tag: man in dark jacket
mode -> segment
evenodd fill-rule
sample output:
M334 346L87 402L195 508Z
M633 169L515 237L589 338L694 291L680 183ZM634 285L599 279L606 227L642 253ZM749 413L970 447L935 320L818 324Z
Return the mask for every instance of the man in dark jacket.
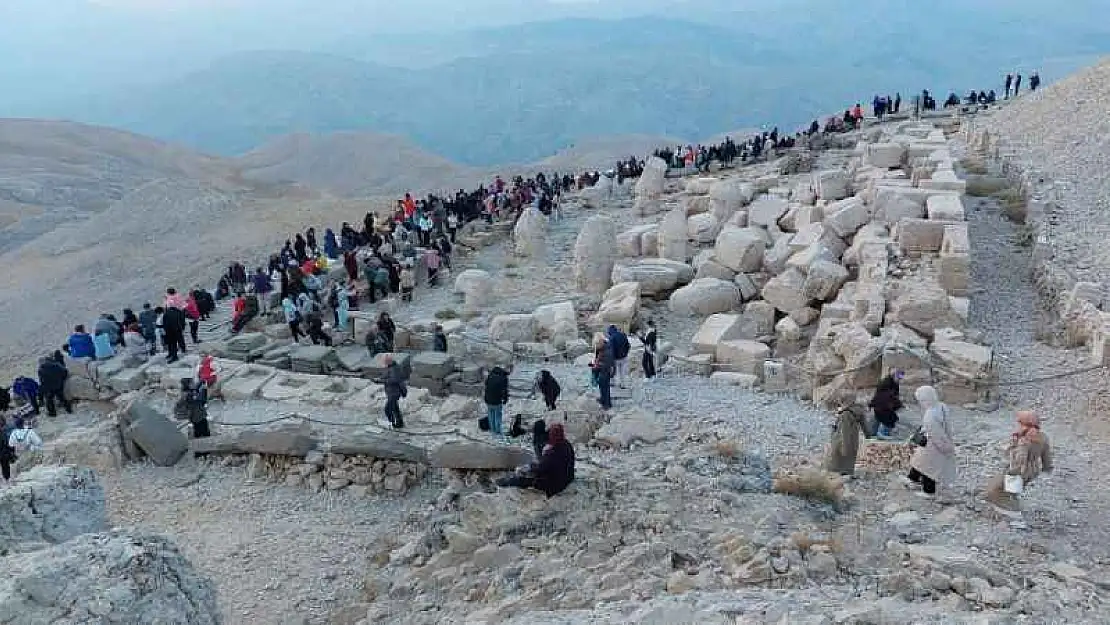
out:
M627 336L614 325L610 325L607 331L607 335L608 341L613 353L616 374L620 388L625 388L625 381L629 376L628 356L630 352L631 347Z
M55 401L56 399L68 413L72 413L72 407L69 401L64 396L65 383L68 376L68 370L51 357L45 357L40 359L38 374L42 394L44 398L48 416L53 417L57 415Z
M611 393L611 383L613 375L615 371L615 361L614 354L611 343L606 339L598 353L598 357L594 365L594 372L596 376L599 389L599 403L603 409L608 410L612 408Z
M489 373L485 382L484 395L484 400L487 406L487 414L491 435L504 438L502 427L503 406L509 401L509 388L508 371L496 365Z
M447 337L443 330L442 326L435 324L433 332L433 351L446 353L448 350L448 344Z
M407 395L407 390L404 371L400 365L396 363L392 356L386 356L385 361L387 368L385 376L384 387L387 399L385 407L385 416L394 429L400 429L404 427L403 417L399 405L399 400Z
M162 323L165 341L168 354L167 363L176 362L179 358L178 354L186 352L185 340L186 316L180 308L171 306L165 308L162 318Z
M879 383L869 405L873 409L875 418L878 424L876 435L881 438L889 437L898 421L897 411L902 407L899 383L903 377L901 370L893 369ZM872 432L868 431L865 435L870 436Z
M145 341L149 346L150 355L154 355L157 351L156 329L157 327L157 313L149 303L144 303L143 308L138 316L140 328Z

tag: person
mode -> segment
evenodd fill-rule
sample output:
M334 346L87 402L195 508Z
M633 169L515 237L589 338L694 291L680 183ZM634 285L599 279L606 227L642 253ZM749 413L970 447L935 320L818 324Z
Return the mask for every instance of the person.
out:
M301 337L305 336L300 328L301 319L300 314L291 297L285 297L282 301L282 309L286 322L290 328L292 340L297 343Z
M65 398L64 391L65 383L68 376L68 371L64 365L59 363L53 358L48 356L40 359L38 370L38 374L41 390L48 416L53 417L57 416L56 401L69 413L73 412L70 402Z
M1013 94L1015 98L1019 95L1022 78L1021 73L1015 75L1015 77Z
M887 376L880 380L869 406L873 409L875 418L878 425L876 435L880 438L890 437L898 421L897 412L902 406L899 383L903 378L903 372L897 369L891 369Z
M120 329L118 323L113 320L108 314L101 314L94 326L94 345L95 343L95 336L100 335L106 335L109 346L120 345Z
M195 384L192 378L184 378L180 380L181 394L174 407L174 415L179 419L189 421L192 427L193 439L211 437L206 405L207 394L203 384Z
M124 336L126 348L125 353L126 358L131 362L138 363L145 362L149 349L146 343L146 339L141 332L139 325L135 322L125 327Z
M646 322L647 328L647 332L639 337L644 346L644 351L641 362L645 377L649 381L655 378L656 374L656 356L658 348L658 338L654 323L651 319Z
M274 289L272 280L269 274L261 267L257 267L255 273L252 278L252 287L259 300L259 305L260 313L264 315L269 312L271 295Z
M314 345L318 345L322 343L329 348L332 344L332 338L326 334L323 329L322 313L319 304L311 297L307 294L301 294L298 298L300 316L304 321L306 334L312 341Z
M389 314L383 311L379 316L377 323L377 330L382 336L384 345L387 347L386 351L392 352L394 348L396 326Z
M400 429L404 427L403 417L399 405L400 399L407 396L407 389L405 381L404 371L391 355L387 355L384 359L387 368L385 376L384 387L387 400L385 406L385 416L391 426L395 429Z
M835 422L833 427L824 470L846 476L853 475L859 447L859 437L862 427L862 420L855 406L848 401L844 401L838 409Z
M214 358L211 354L205 354L200 359L194 376L198 385L204 391L206 401L208 394L215 386L218 380L218 370Z
M611 382L615 367L615 361L612 349L604 335L599 334L594 340L595 356L592 368L599 390L599 397L598 402L604 410L612 409L611 392Z
M16 454L41 450L43 445L41 437L28 425L22 417L17 417L14 421L14 427L9 436L8 441L9 446L14 449Z
M1038 72L1035 72L1030 75L1029 82L1031 92L1035 92L1041 84L1041 80Z
M948 406L941 402L935 389L930 386L921 386L915 392L915 399L924 410L923 422L921 432L925 438L924 445L918 447L911 460L911 471L905 479L906 486L912 488L919 484L923 488L919 495L929 499L935 495L938 486L951 483L955 475L955 448L952 438Z
M14 429L14 425L10 425L8 421L0 414L0 476L4 485L10 482L12 476L11 471L11 466L17 459L17 455L14 448L10 444L10 437Z
M542 394L548 411L556 410L556 403L561 391L561 387L550 371L545 369L538 372L533 383L532 391L530 397L534 397L536 393Z
M435 324L433 328L433 351L446 353L448 350L448 342L446 334L445 334L441 325Z
M201 343L198 336L199 329L200 315L199 307L194 296L191 293L187 298L185 307L183 311L188 321L188 325L191 338L194 345Z
M404 268L401 272L400 277L400 285L402 296L402 301L406 301L411 302L413 298L413 293L415 286L415 274L412 269L410 263L406 262Z
M32 408L31 414L38 415L40 410L39 398L41 393L41 387L39 383L32 378L21 376L14 379L11 387L11 391L16 397L21 399Z
M448 213L446 220L447 230L452 244L456 243L457 233L459 225L459 220L457 214L453 211Z
M172 288L167 288L164 303L165 308L175 307L176 308L184 308L186 301L181 295L177 293L176 289L171 287Z
M85 330L85 326L80 324L75 326L73 332L68 339L67 343L69 347L70 356L74 358L96 358L96 349L92 338Z
M1005 82L1004 86L1005 88L1005 98L1009 99L1011 91L1013 80L1013 74L1007 74L1005 78Z
M1011 436L1009 443L1004 452L1006 467L1004 473L991 479L986 486L986 500L1002 514L1011 515L1020 512L1019 495L1026 490L1033 481L1043 473L1051 473L1053 469L1052 451L1049 439L1041 430L1039 417L1033 411L1018 411L1016 415L1017 429Z
M139 323L144 340L148 346L150 355L154 355L157 351L156 330L158 314L152 309L151 304L148 302L143 304L143 309L139 316Z
M440 255L437 247L433 247L424 254L424 262L428 272L427 279L429 287L434 287L438 285L438 278L441 261Z
M509 385L508 372L500 366L494 366L487 376L484 387L484 400L487 407L487 417L489 422L490 432L494 437L504 438L502 423L503 409L509 398Z
M179 358L179 353L186 354L185 340L184 335L186 318L183 310L179 307L167 306L162 314L162 326L166 347L168 352L167 363L176 362Z
M349 319L350 307L350 298L355 289L354 284L346 284L339 287L336 293L337 304L336 309L336 322L337 331L346 333Z
M625 388L625 381L629 376L628 356L631 348L628 338L616 325L610 325L607 331L607 337L609 345L612 351L615 364L615 370L618 382L620 388Z
M573 448L566 438L564 425L557 423L547 429L547 442L536 461L528 466L525 470L497 482L498 486L506 487L533 488L542 492L551 497L564 491L573 481L575 477L574 465L576 460Z
M384 266L380 266L372 271L372 281L368 273L370 303L376 302L377 298L376 294L380 290L383 301L390 295L390 271Z

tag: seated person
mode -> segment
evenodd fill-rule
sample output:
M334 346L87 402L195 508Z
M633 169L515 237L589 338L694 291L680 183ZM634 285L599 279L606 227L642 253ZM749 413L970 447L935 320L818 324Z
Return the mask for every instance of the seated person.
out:
M95 358L96 353L93 339L85 330L84 325L77 325L68 340L69 353L72 358Z
M533 463L517 474L498 481L499 486L526 488L533 488L541 491L550 497L562 492L574 479L574 469L575 455L572 447L565 437L564 425L557 423L549 427L547 434L548 440L537 462Z

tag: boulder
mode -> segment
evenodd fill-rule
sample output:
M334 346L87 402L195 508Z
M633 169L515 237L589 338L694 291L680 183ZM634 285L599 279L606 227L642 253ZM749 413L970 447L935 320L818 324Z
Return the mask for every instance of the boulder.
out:
M594 215L587 220L579 234L574 248L575 276L578 288L588 294L602 295L609 287L613 266L617 258L616 225L612 219L601 215Z
M993 361L993 353L991 348L960 340L953 340L941 337L938 331L938 336L929 347L929 352L942 367L956 372L966 377L975 378L983 378L989 375Z
M641 254L646 257L655 257L659 255L658 244L658 226L656 225L651 229L646 231L642 234L640 244Z
M841 288L847 280L849 276L847 269L837 263L826 260L819 260L809 265L802 291L807 299L814 300L829 301L834 299Z
M820 171L813 174L813 188L818 199L833 201L840 200L848 196L848 177L844 172L837 170Z
M899 292L891 307L890 317L899 323L927 337L932 337L938 328L955 327L962 327L963 323L954 312L948 294L939 284L929 281L904 281L899 284Z
M805 295L805 284L806 276L801 271L791 268L770 279L762 289L762 298L777 309L786 313L807 307L811 300Z
M441 379L454 372L456 365L455 357L447 353L431 351L415 353L410 360L412 375L426 378Z
M620 449L626 449L634 443L653 444L662 440L667 436L658 417L640 409L634 409L630 411L614 414L609 423L601 427L595 434L594 441L598 444Z
M646 259L632 264L623 264L619 263L614 266L612 280L614 284L629 282L639 283L641 287L641 294L645 296L653 296L669 293L679 286L690 282L694 277L694 269L687 264L665 259Z
M81 535L68 542L36 552L10 556L4 560L4 574L0 580L0 609L4 622L16 625L79 623L155 623L183 625L217 625L223 621L217 603L214 585L195 571L172 543L163 537L119 529L104 533Z
M764 196L751 203L748 209L748 222L750 226L757 226L766 228L777 225L779 219L785 215L789 207L789 203L783 199L771 196Z
M745 301L753 299L760 294L760 288L750 274L744 273L738 273L733 280L740 292L741 298Z
M642 174L637 181L634 188L635 195L639 198L657 198L664 192L665 178L666 174L669 169L666 162L658 157L652 157L645 162Z
M617 238L618 247L621 255L627 257L637 257L642 255L646 255L642 245L643 235L648 232L657 232L658 226L654 224L648 224L635 227L620 233Z
M128 410L126 426L122 430L124 438L140 449L158 466L174 466L189 449L188 440L174 422L144 401L136 401L131 404Z
M735 277L737 273L731 269L720 264L713 260L709 260L700 264L696 270L695 278L713 278L732 281Z
M516 253L523 256L534 257L542 256L546 251L546 238L548 226L548 217L538 210L530 207L523 210L514 227L513 234L513 240Z
M641 292L639 282L627 282L615 285L605 292L597 313L591 319L591 324L595 326L606 326L613 323L626 329L639 313Z
M775 308L769 303L762 301L754 301L747 304L741 317L738 336L735 338L749 339L753 340L773 335L775 322Z
M785 270L790 259L795 254L791 246L794 235L779 237L769 249L765 250L763 260L762 269L768 273L774 275L780 274Z
M535 317L531 314L509 314L495 316L490 323L489 334L490 340L494 342L504 341L510 343L534 342L537 334L537 326Z
M764 363L770 356L770 348L766 345L757 341L742 339L737 339L720 342L717 347L715 358L717 363L729 371L757 376L761 378L763 373Z
M846 238L856 233L862 226L870 221L872 215L869 208L858 196L830 204L825 210L824 225L841 238Z
M679 289L672 294L669 301L669 308L673 313L690 316L705 316L715 313L726 312L733 309L741 303L739 291L734 283L712 278L704 278L695 280L688 285Z
M688 239L693 241L698 244L706 244L712 242L720 231L721 227L717 219L712 214L706 213L691 216L687 220L687 233Z
M26 454L20 457L17 466L21 472L33 465L73 465L93 469L99 474L116 474L126 462L119 428L115 419L107 418L87 426L69 427L64 430L55 438L46 441L42 450L35 454Z
M659 257L680 262L686 262L688 251L688 227L686 214L682 206L669 211L660 224L657 236L657 245Z
M878 143L870 144L866 147L865 154L865 162L870 165L884 169L888 169L902 166L905 159L907 151L905 145L901 143L889 142L891 143Z
M711 354L716 352L717 345L723 341L741 337L741 315L721 313L717 313L709 316L701 325L691 341L694 353Z
M8 486L0 489L0 556L29 551L64 542L86 533L101 531L108 525L104 492L92 469L68 465L63 466L38 466L16 476ZM10 574L5 563L5 577Z
M429 456L432 466L439 468L446 468L464 470L511 470L529 463L534 459L533 454L529 451L519 447L493 444L468 440L456 440L442 443L431 451Z
M536 324L537 337L542 340L570 340L578 336L578 318L572 301L565 301L537 307L532 314Z
M494 298L494 285L492 276L486 271L474 269L462 271L456 279L454 288L456 293L461 293L464 297L464 309L470 312L475 312L487 307L491 304Z
M360 456L383 460L394 460L424 464L428 462L427 450L400 439L396 434L389 432L362 431L351 433L336 439L327 449L329 453L347 456Z
M895 188L883 187L876 191L872 203L873 219L889 226L897 224L902 218L920 218L925 216L925 209L922 198L904 193Z
M750 272L759 271L763 264L766 241L763 234L754 228L743 228L727 227L716 238L714 253L720 264L736 272Z
M690 216L709 212L711 207L709 196L696 196L684 198L681 203L687 216Z

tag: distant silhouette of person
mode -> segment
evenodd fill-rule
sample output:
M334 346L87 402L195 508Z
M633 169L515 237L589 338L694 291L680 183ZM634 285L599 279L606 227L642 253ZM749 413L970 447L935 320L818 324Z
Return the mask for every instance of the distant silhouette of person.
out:
M1005 98L1009 99L1013 83L1013 74L1007 74L1005 78Z

